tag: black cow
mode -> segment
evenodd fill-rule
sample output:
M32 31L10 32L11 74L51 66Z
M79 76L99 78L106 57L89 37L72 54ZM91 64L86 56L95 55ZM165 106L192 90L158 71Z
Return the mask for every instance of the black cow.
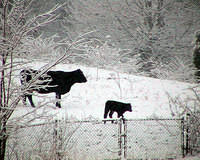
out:
M78 83L82 83L87 82L87 80L83 73L80 69L71 72L57 71L49 71L45 74L42 75L38 77L35 85L30 85L30 87L27 86L34 78L40 74L40 72L36 70L30 69L26 70L22 70L20 73L20 76L22 87L27 88L27 90L23 96L23 103L26 104L26 98L27 96L32 107L36 107L35 106L32 99L32 92L35 91L39 93L44 94L55 92L56 94L56 99L60 101L58 101L56 102L56 106L60 108L61 108L60 100L62 95L70 91L71 88L73 84Z
M132 107L130 103L124 103L111 100L108 100L105 105L104 118L104 119L107 118L108 113L109 113L109 117L112 118L113 113L116 112L117 112L118 115L117 116L119 119L120 117L124 118L123 114L127 111L132 112ZM105 120L104 123L106 122Z

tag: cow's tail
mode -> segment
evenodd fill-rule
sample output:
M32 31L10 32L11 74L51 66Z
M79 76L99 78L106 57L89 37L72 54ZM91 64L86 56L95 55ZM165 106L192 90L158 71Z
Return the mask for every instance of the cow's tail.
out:
M108 117L107 116L109 111L109 107L106 102L104 113L104 119Z

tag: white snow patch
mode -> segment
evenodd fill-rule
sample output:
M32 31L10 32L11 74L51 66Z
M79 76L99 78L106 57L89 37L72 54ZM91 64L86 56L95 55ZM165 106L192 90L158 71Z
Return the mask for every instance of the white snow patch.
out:
M71 71L79 68L83 71L87 78L88 82L73 85L69 93L62 95L61 106L63 107L60 109L55 107L55 94L49 94L43 95L35 93L38 96L33 96L33 99L36 106L42 103L50 101L45 107L48 108L48 113L53 115L57 114L57 118L75 117L78 119L83 119L89 117L93 117L99 119L103 118L105 102L108 100L114 100L132 104L132 108L133 112L127 112L123 115L127 118L151 118L156 116L162 118L168 118L172 117L169 105L168 97L166 93L167 92L173 97L180 95L184 98L187 98L192 93L187 89L192 85L190 84L173 81L156 79L152 78L142 77L126 74L118 73L114 71L109 71L101 69L93 68L70 64L59 64L51 70ZM20 105L16 110L12 116L13 117L19 116L32 110L33 108ZM26 66L34 69L38 69L46 63L41 62L37 62L37 64L33 62L30 66ZM21 82L18 79L17 82Z

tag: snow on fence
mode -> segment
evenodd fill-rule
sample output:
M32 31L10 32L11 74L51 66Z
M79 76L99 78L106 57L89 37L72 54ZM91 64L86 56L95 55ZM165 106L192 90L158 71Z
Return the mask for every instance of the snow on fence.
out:
M14 160L18 159L23 160L31 159L46 160L54 159L59 160L101 160L126 159L130 160L139 159L171 159L184 156L185 137L184 120L182 119L134 119L130 120L124 119L115 119L113 124L111 120L106 120L106 124L103 124L105 120L101 121L78 121L74 122L64 121L57 121L50 123L34 125L18 128L14 134L10 136L7 145L7 160Z

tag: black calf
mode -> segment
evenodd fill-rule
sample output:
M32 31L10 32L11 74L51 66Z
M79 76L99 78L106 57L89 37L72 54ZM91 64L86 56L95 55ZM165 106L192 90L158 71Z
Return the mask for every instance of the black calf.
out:
M124 118L123 114L127 111L133 112L132 111L132 107L130 103L125 103L109 100L108 100L105 105L104 118L104 119L107 118L108 113L109 113L109 117L112 118L113 113L116 112L117 112L118 115L117 116L119 119L120 117ZM104 123L106 122L105 120Z

